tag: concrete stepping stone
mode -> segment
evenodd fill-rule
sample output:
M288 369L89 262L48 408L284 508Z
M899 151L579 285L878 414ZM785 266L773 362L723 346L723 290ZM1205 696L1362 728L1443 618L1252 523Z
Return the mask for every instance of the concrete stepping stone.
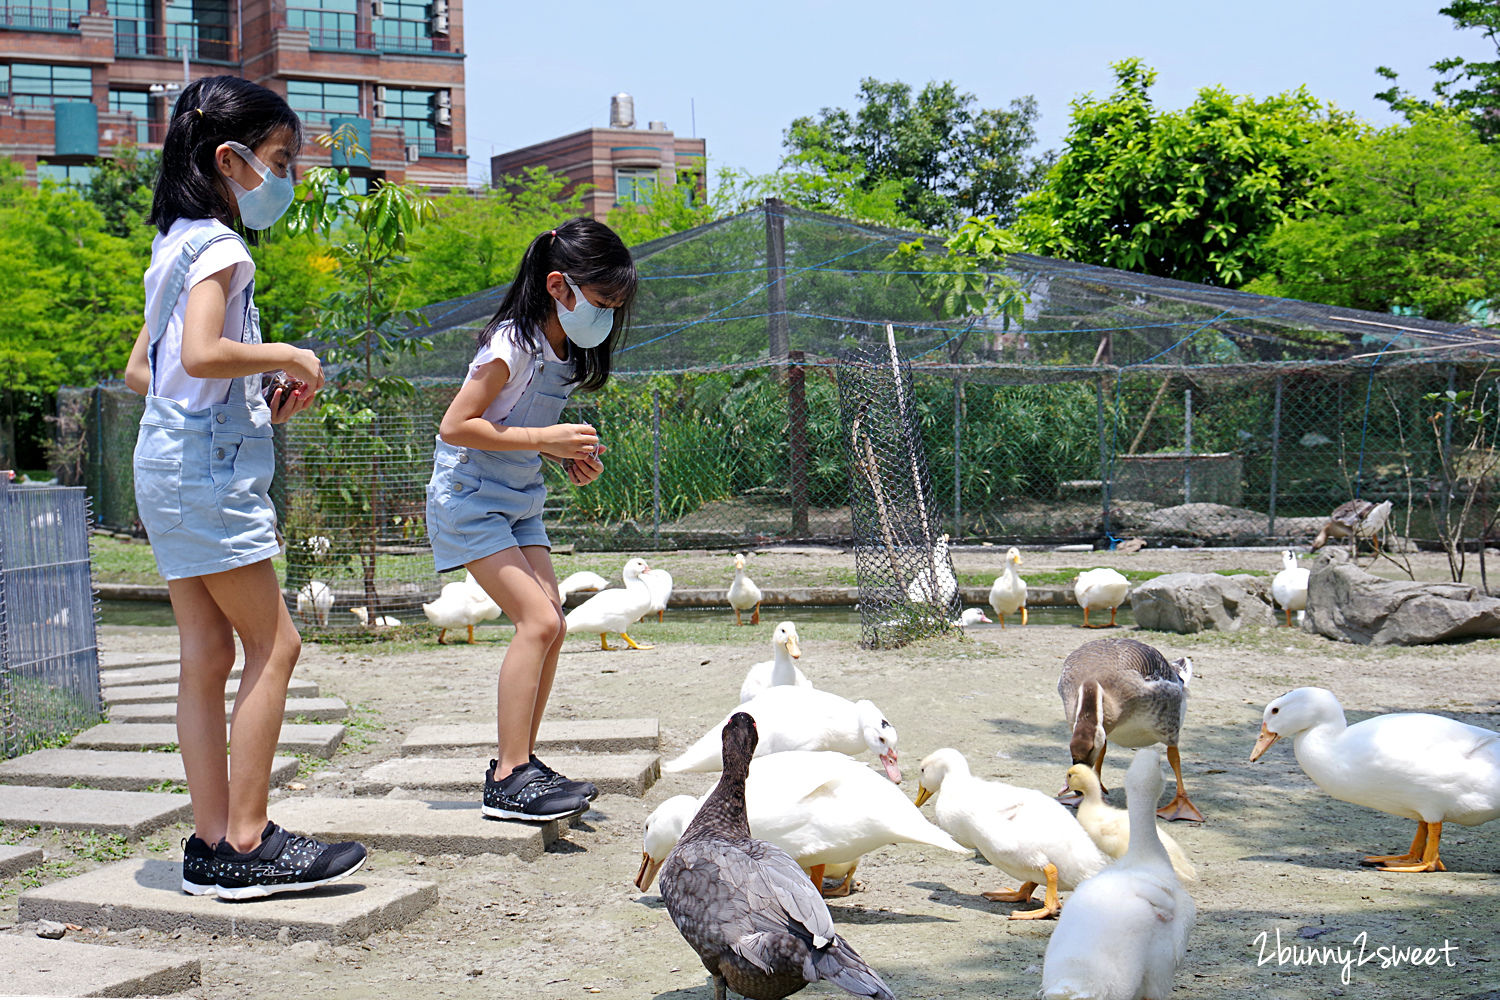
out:
M0 878L7 878L41 864L45 858L42 849L34 847L6 845L0 845ZM0 960L0 971L4 971L3 960Z
M461 757L439 758L404 757L379 763L365 771L356 784L356 794L386 794L396 787L425 793L431 791L473 793L482 787L482 777L490 759ZM545 761L549 765L572 779L592 781L602 794L620 794L639 797L660 777L660 756L654 753L583 755L550 754Z
M538 859L563 830L563 822L533 823L487 819L481 814L478 790L465 801L427 801L411 799L294 797L273 802L270 809L271 819L288 829L326 840L359 840L372 850L397 850L420 854L451 854L471 856L488 853L515 855L526 861Z
M201 968L199 958L169 953L38 938L32 935L0 935L0 976L7 994L26 996L95 997L166 996L201 984Z
M659 746L659 727L657 719L621 719L617 720L577 720L543 721L538 732L537 753L577 752L608 753L635 750L656 750ZM455 752L492 752L496 739L494 724L437 725L419 726L413 729L401 747L401 756L428 756L451 755Z
M342 699L329 697L287 699L284 719L302 718L317 721L341 721L347 717L349 707ZM109 721L124 723L176 723L176 702L171 702L113 704L108 711Z
M148 753L123 751L63 749L43 749L0 763L0 783L16 785L67 787L77 784L90 788L123 791L140 791L160 786L164 782L176 782L186 790L185 772L180 755L169 753ZM270 782L274 787L295 777L299 762L293 757L274 757Z
M219 936L276 939L284 927L291 941L322 940L336 945L360 940L372 934L408 924L438 899L435 883L382 877L360 871L330 886L243 902L222 901L210 896L193 896L181 892L181 861L137 857L22 893L17 902L19 921L46 919L114 930L143 927L168 933L184 926Z
M171 724L124 723L108 722L94 727L75 736L68 749L91 750L151 751L177 746L176 726ZM311 723L307 724L283 724L277 750L289 754L305 753L324 758L331 757L346 733L343 725L332 723Z
M126 685L102 689L104 700L111 705L124 704L157 703L176 700L178 696L178 685L173 683ZM287 697L314 698L319 696L319 686L314 682L294 678L288 683ZM226 685L226 701L232 701L238 693L239 678L231 678Z
M27 786L23 785L0 785L0 823L24 827L33 825L45 828L69 830L89 830L104 834L115 834L134 840L161 828L191 817L191 805L187 795L167 793Z
M144 666L180 663L178 654L158 651L138 652L115 652L101 650L98 655L99 669L103 671L134 668Z
M108 691L113 688L147 684L175 684L179 681L180 665L175 662L161 665L148 665L104 671L100 675L101 687L106 691L105 698L109 697ZM239 678L242 674L243 666L236 662L230 673L230 678Z

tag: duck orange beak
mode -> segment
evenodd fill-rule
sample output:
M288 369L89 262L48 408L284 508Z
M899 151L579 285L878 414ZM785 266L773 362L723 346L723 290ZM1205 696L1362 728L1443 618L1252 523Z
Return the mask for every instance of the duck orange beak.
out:
M1256 743L1250 755L1250 761L1254 762L1280 738L1280 734L1272 732L1263 723Z
M932 796L932 792L924 787L919 785L915 802L916 807L920 807Z
M664 861L654 861L649 854L643 851L641 866L633 883L643 892L649 889Z
M786 647L789 655L794 659L800 659L800 647L798 643L794 638L787 642Z

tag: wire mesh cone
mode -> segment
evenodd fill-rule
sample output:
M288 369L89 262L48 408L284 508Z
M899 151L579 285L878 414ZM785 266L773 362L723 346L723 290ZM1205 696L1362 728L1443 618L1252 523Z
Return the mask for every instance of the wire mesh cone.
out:
M913 409L911 366L899 360L893 346L876 350L855 349L846 353L836 371L844 444L848 452L850 501L860 599L861 641L867 648L894 648L918 638L948 632L959 607L956 579L948 552L946 535L940 535L923 447Z

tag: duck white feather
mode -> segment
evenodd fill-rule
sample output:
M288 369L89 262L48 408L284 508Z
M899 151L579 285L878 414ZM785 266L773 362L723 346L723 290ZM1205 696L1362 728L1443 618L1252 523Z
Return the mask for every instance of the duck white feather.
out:
M371 627L367 606L358 606L349 608L351 614L357 618L362 626ZM377 616L372 626L377 628L388 627L397 627L401 624L400 620L392 616Z
M1300 621L1307 607L1310 571L1297 565L1296 558L1289 549L1282 552L1283 569L1273 577L1271 591L1277 605L1285 610L1287 626L1291 626L1291 612L1296 611Z
M431 623L439 628L438 643L445 644L446 630L466 627L468 643L473 643L473 627L481 621L492 620L500 616L500 610L471 576L466 575L466 579L445 584L436 600L422 605L423 612Z
M1068 788L1081 794L1082 798L1077 807L1077 819L1101 851L1109 857L1117 860L1124 856L1129 845L1130 823L1128 811L1111 806L1103 800L1102 784L1092 769L1084 764L1075 764L1068 769L1066 781ZM1181 879L1196 880L1196 870L1174 838L1158 828L1158 834L1172 862L1173 869Z
M1109 609L1111 613L1110 627L1114 626L1117 611L1128 595L1130 587L1128 579L1113 568L1095 568L1081 573L1076 577L1074 585L1075 602L1084 610L1084 626L1089 627L1089 612Z
M784 621L777 625L772 638L773 659L753 664L747 672L740 690L740 702L745 703L772 686L786 685L807 688L814 687L808 679L792 661L801 657L800 641L794 622Z
M952 622L953 626L962 630L981 623L991 623L991 619L986 616L981 608L973 607L963 610L958 618Z
M1153 810L1163 787L1158 752L1139 749L1125 779L1130 820L1130 846L1123 857L1083 883L1072 894L1045 951L1041 997L1048 1000L1161 1000L1169 994L1175 972L1183 959L1195 918L1195 905L1179 881L1158 834Z
M602 575L589 571L580 571L571 574L564 578L559 585L559 598L565 600L572 593L584 591L601 591L608 588L608 582Z
M1038 791L974 777L964 756L957 750L946 748L930 753L922 762L917 805L935 796L936 823L960 843L978 850L990 863L1023 883L1016 891L983 893L990 900L1027 902L1039 884L1047 886L1043 908L1011 913L1011 919L1046 917L1059 912L1058 888L1071 889L1104 868L1106 859L1071 813L1053 798Z
M866 699L854 703L837 695L811 687L773 686L738 706L734 711L748 713L755 721L759 737L755 757L792 750L829 750L855 755L868 750L879 757L891 782L899 783L901 779L896 746L898 734L876 706ZM714 772L722 769L721 732L733 711L678 757L662 765L663 772Z
M865 765L841 753L826 751L787 751L753 759L745 789L751 835L784 849L805 870L837 866L844 881L840 895L847 894L853 869L863 855L888 844L909 843L923 844L966 855L970 851L924 817L896 786ZM635 884L644 891L702 802L685 795L668 798L647 818L643 836L643 861Z
M762 592L746 573L746 556L742 554L735 554L734 559L735 574L727 593L728 602L735 612L737 625L743 624L741 617L742 612L753 610L751 624L759 624L759 610L762 599Z
M594 633L600 636L601 648L607 650L615 648L607 644L607 633L618 633L632 649L648 649L652 647L638 645L628 634L628 628L650 611L651 593L642 576L650 568L642 558L632 558L626 562L623 570L624 588L602 590L566 614L566 633Z
M958 582L953 570L949 548L950 537L947 533L940 535L933 545L930 570L926 566L914 576L907 586L907 599L913 603L932 604L940 609L948 609L957 594Z
M334 600L333 592L327 583L311 578L297 593L297 615L307 620L315 620L319 626L326 626Z
M646 584L651 595L651 600L649 610L657 613L659 623L663 619L664 611L667 606L673 591L673 578L666 570L658 568L651 568L642 574L642 579Z
M1264 711L1261 732L1250 759L1254 761L1282 736L1292 736L1297 762L1318 787L1335 798L1419 822L1417 833L1407 854L1368 857L1364 861L1390 871L1445 871L1439 855L1441 828L1446 821L1474 827L1500 817L1500 733L1427 713L1396 713L1377 716L1349 726L1337 697L1326 689L1303 686L1271 702Z
M1020 613L1023 627L1027 622L1026 600L1028 592L1026 582L1017 574L1017 567L1022 564L1021 554L1017 548L1011 546L1006 555L1006 564L1002 575L996 578L989 592L989 603L1003 628L1005 624L1005 616Z

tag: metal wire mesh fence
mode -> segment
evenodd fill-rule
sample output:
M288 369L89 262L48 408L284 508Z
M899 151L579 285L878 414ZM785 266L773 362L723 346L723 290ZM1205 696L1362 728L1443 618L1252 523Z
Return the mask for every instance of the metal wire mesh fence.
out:
M1393 530L1424 545L1474 544L1490 530L1497 449L1493 352L1476 331L1416 319L1366 314L1015 254L986 278L1017 291L1020 311L950 315L933 291L938 272L916 271L895 249L920 237L771 205L635 249L642 281L629 338L603 391L575 395L565 419L596 425L607 448L603 478L577 489L549 462L546 519L553 542L595 549L743 548L787 539L850 543L858 536L849 501L858 480L840 423L837 380L847 351L882 339L888 323L912 379L907 409L920 434L931 477L933 534L1011 544L1099 543L1139 536L1156 545L1306 544L1335 505L1352 497L1394 501ZM316 579L335 595L329 625L356 626L353 606L406 619L439 589L427 552L422 503L436 428L503 288L427 308L431 349L401 364L417 388L347 435L330 435L309 415L278 431L282 469L276 493L287 547L285 580L289 599ZM129 530L135 520L129 468L141 403L113 384L69 400L84 422L85 473L102 524Z
M100 720L102 713L88 544L88 500L84 489L60 487L16 487L0 479L0 749L6 759L32 750L58 736L71 734Z

